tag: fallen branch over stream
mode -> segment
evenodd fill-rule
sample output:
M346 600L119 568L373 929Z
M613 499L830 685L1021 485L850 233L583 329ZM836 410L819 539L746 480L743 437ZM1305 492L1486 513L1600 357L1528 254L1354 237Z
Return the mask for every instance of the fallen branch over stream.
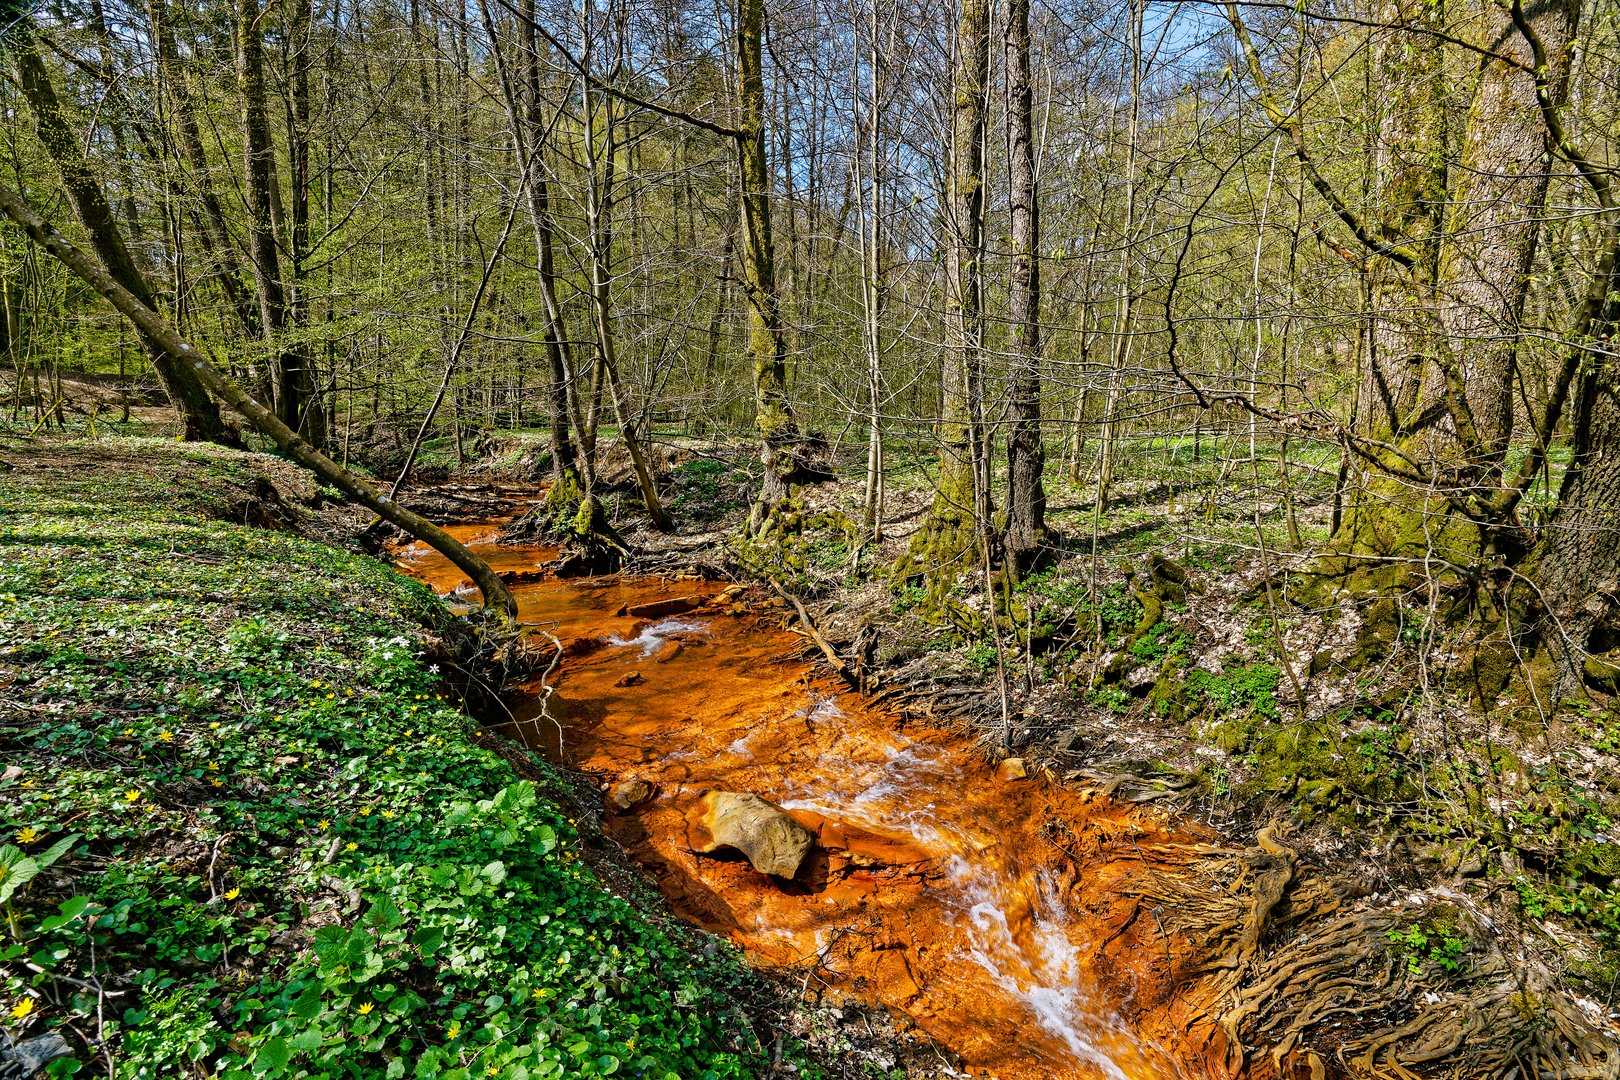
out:
M795 596L787 591L773 578L767 578L769 585L780 597L792 605L796 612L803 632L815 643L834 670L857 690L865 690L865 680L857 676L848 663L843 659L822 634L803 603Z

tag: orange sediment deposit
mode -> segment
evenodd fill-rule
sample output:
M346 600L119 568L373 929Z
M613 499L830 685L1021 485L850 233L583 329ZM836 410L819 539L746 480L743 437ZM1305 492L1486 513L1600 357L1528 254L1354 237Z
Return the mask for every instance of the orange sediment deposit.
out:
M1192 989L1198 984L1197 956L1131 883L1147 870L1190 866L1209 837L1151 808L1130 807L1040 781L1000 775L961 735L902 722L802 659L804 639L761 618L733 617L740 590L715 583L647 578L531 579L527 574L514 585L521 621L541 625L564 645L543 716L535 692L512 703L519 732L535 747L601 779L610 794L632 779L636 797L604 818L604 829L652 875L673 909L692 922L732 939L760 966L793 969L811 992L884 1004L955 1052L979 1075L1015 1080L1107 1077L1116 1080L1223 1077L1229 1072ZM717 791L753 794L784 810L816 840L791 881L760 873L737 851L696 851L690 821L705 795ZM453 529L503 572L528 572L551 556L545 549L493 546L493 527ZM401 552L401 566L447 593L463 576L436 554L414 546Z

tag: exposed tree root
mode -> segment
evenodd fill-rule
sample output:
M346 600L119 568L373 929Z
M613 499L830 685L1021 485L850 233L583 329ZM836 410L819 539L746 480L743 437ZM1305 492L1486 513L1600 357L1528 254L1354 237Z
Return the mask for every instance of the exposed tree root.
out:
M1620 1033L1530 961L1503 955L1483 919L1465 927L1471 950L1455 972L1402 949L1395 940L1430 908L1371 905L1351 882L1301 872L1296 855L1263 829L1256 847L1202 863L1195 872L1149 865L1138 878L1140 904L1163 913L1164 926L1204 960L1194 996L1205 1004L1195 1019L1209 1018L1225 1044L1226 1067L1236 1076L1339 1076L1401 1080L1418 1076L1465 1080L1620 1078Z

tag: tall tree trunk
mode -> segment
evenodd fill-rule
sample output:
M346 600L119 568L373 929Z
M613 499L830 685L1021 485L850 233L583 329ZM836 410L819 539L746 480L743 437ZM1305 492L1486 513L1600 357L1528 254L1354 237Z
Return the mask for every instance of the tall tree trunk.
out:
M882 331L886 291L884 268L884 181L886 154L884 145L883 100L885 89L885 63L879 35L878 0L870 0L868 10L869 53L868 58L870 86L867 117L869 202L862 198L860 215L863 270L863 311L866 335L868 444L863 504L863 527L870 540L881 541L884 494L884 449L882 436L883 368L884 345ZM851 96L859 97L859 52L856 47ZM857 150L856 169L860 169L860 155ZM861 199L859 175L856 196Z
M293 0L292 50L287 140L290 178L288 305L288 323L300 339L305 339L311 311L307 291L307 261L310 256L310 136L313 114L309 74L313 62L312 9L311 0ZM312 349L302 340L293 349L296 359L297 396L301 404L298 429L317 447L326 444L325 413L318 396L318 375L314 367Z
M1032 84L1030 66L1029 0L1005 0L1004 19L1008 161L1011 207L1011 257L1009 319L1012 328L1009 406L1012 420L1008 442L1007 556L1018 573L1025 573L1033 564L1045 539L1044 455L1041 416L1040 254L1039 197L1035 168Z
M614 99L599 102L588 80L582 96L586 176L586 220L590 249L591 299L598 368L604 373L620 436L631 461L643 502L655 527L667 531L673 524L661 501L652 469L628 405L618 369L611 296L614 194L618 149ZM586 66L589 71L592 49L592 27L586 22ZM597 115L599 107L606 113L602 123L600 158L598 163ZM584 0L587 16L594 14L595 0Z
M988 490L980 471L986 458L982 418L983 280L985 181L985 140L990 54L989 0L961 0L956 45L945 245L946 340L942 355L940 416L937 428L940 456L936 490L930 514L910 546L907 559L911 571L925 575L936 600L960 574L978 569L983 551L981 527L989 522Z
M55 90L34 43L30 26L26 20L16 23L10 35L9 50L17 66L19 85L34 117L38 137L62 179L71 206L89 236L92 247L111 278L148 309L156 310L155 297L149 282L133 260L103 190L61 110ZM159 341L141 331L140 336L165 391L181 417L187 439L235 442L235 433L223 421L203 382L179 358L168 353Z
M739 133L735 140L739 170L739 214L743 239L741 264L747 311L746 354L752 377L764 475L759 496L751 511L749 529L752 534L762 527L771 509L787 498L794 483L824 478L805 457L807 448L787 397L787 367L784 337L776 279L770 203L772 184L765 132L767 113L763 68L764 0L738 0L735 23Z
M516 79L508 69L486 3L480 2L480 11L499 73L519 168L521 190L525 196L536 247L537 284L542 303L543 337L547 366L545 401L551 443L553 485L560 491L580 484L583 466L583 487L588 491L595 487L593 459L588 452L581 456L569 431L584 432L578 396L573 386L572 369L557 295L552 214L543 151L548 132L540 86L538 44L535 32L533 0L525 0L516 20L519 53Z
M259 303L260 324L274 369L274 407L279 420L294 431L303 430L307 404L308 377L301 343L289 342L290 326L287 294L276 235L281 214L274 145L269 124L261 22L269 10L261 10L257 0L238 0L236 33L238 90L241 98L245 189L248 211L249 254Z
M213 265L213 278L219 285L246 338L253 339L262 336L254 301L241 282L241 261L210 178L209 166L189 82L190 73L182 67L169 21L167 0L147 0L147 13L151 25L160 78L174 109L181 153L188 171L181 190L196 198L201 207L198 234L203 250Z
M1485 48L1452 197L1439 270L1440 319L1449 347L1442 359L1441 384L1448 403L1452 433L1460 438L1468 463L1466 481L1499 487L1514 420L1514 391L1525 301L1553 165L1553 151L1538 104L1533 49L1503 4L1480 2L1475 40ZM1529 26L1544 47L1554 99L1561 104L1565 94L1579 0L1543 0L1524 13Z

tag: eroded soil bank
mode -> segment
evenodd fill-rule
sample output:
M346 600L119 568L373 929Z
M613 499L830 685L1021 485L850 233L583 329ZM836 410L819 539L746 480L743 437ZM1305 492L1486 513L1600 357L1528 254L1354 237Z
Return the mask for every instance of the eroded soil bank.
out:
M1194 982L1186 949L1154 910L1145 912L1128 883L1143 870L1185 868L1210 851L1209 838L1154 811L997 774L959 734L900 723L803 659L804 643L768 611L720 597L722 585L697 581L622 577L560 581L535 572L551 550L496 545L494 526L462 526L453 530L513 581L522 620L559 640L563 658L548 679L529 686L513 705L515 726L527 742L609 783L636 776L656 785L656 797L633 811L608 815L604 829L652 873L672 906L689 920L736 941L759 966L794 970L809 991L853 995L897 1010L980 1073L1012 1080L1094 1077L1159 1080L1226 1075L1220 1055L1192 1050L1216 1045L1183 990ZM792 883L765 877L740 859L695 854L688 840L687 812L713 788L754 793L783 806L819 836L816 851ZM415 546L400 553L401 566L447 593L463 584L463 575L434 552ZM689 610L633 615L643 605L687 597L703 603Z

